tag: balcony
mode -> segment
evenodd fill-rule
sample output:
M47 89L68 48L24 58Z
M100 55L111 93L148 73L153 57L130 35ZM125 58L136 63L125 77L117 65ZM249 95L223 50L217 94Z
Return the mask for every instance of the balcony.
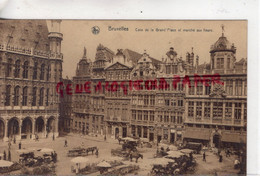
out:
M222 119L212 119L212 123L218 123L218 124L222 123Z
M235 119L234 122L235 125L241 125L241 120L239 119Z

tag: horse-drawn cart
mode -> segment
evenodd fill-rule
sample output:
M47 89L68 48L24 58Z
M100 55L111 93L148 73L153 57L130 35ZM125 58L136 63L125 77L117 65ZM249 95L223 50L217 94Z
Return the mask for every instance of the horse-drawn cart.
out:
M87 156L90 151L93 155L94 153L94 151L97 150L97 147L91 147L85 148L77 147L79 148L74 148L68 151L67 156L70 157L85 156Z

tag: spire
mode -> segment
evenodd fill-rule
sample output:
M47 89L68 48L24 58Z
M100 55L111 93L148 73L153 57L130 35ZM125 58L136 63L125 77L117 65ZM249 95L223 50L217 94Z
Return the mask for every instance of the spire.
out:
M84 49L83 58L86 58L86 51L87 53L86 48L84 45Z
M221 25L222 31L222 37L224 37L224 33L225 29L224 31L224 25L223 24Z

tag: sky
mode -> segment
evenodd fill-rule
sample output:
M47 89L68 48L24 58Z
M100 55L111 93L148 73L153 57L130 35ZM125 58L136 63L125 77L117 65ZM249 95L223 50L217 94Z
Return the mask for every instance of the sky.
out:
M116 53L117 49L129 49L142 54L144 51L152 57L161 60L169 49L172 46L177 53L179 58L181 55L185 60L185 55L193 49L194 54L199 56L199 63L209 62L210 56L210 46L215 43L222 34L222 26L224 26L224 34L231 43L234 43L237 49L236 57L238 62L242 58L247 58L247 21L182 21L184 20L174 21L171 20L167 21L132 21L134 20L123 21L79 20L63 20L61 24L61 31L63 35L62 47L61 50L64 56L63 59L63 77L67 77L72 78L75 74L77 64L82 57L84 46L87 50L87 57L93 61L94 61L97 47L100 44L104 45ZM128 28L128 31L109 31L109 25L113 28ZM98 26L100 30L99 34L93 34L91 30L92 26ZM50 21L47 22L49 29L50 27ZM156 29L161 29L161 31L156 31ZM189 32L184 32L185 28ZM196 30L201 28L201 32ZM146 28L150 31L145 32ZM150 30L154 28L154 32Z

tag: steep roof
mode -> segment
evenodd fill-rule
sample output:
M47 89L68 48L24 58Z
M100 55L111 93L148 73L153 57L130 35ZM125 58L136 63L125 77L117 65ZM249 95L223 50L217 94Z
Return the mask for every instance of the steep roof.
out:
M3 44L18 47L31 49L32 48L37 49L35 50L49 51L49 47L48 34L49 33L46 21L44 20L0 20L0 43Z

